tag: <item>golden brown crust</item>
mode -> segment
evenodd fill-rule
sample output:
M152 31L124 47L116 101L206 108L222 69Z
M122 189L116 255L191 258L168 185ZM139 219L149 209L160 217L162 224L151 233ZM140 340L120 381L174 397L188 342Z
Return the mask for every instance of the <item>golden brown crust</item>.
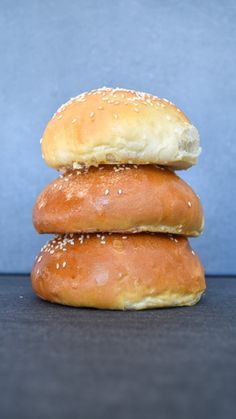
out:
M204 272L202 265L185 238L165 235L140 234L125 236L114 234L112 235L92 235L88 238L84 235L76 235L60 236L48 242L42 250L35 263L32 273L32 285L37 295L43 299L53 302L73 306L90 307L110 309L138 309L195 304L200 298L205 288Z
M203 226L203 213L200 201L188 184L171 171L149 165L147 166L102 166L98 168L91 168L86 173L74 170L63 175L48 185L39 196L33 209L33 222L39 233L63 233L90 232L138 232L142 231L163 232L196 236L201 233Z
M48 165L56 169L67 166L72 167L74 163L79 163L87 166L103 164L153 164L167 165L177 168L187 168L196 163L201 150L199 144L199 136L197 130L191 124L185 115L174 105L166 100L147 94L130 90L120 89L103 88L82 94L72 99L60 108L49 122L45 130L42 140L42 149L43 157Z

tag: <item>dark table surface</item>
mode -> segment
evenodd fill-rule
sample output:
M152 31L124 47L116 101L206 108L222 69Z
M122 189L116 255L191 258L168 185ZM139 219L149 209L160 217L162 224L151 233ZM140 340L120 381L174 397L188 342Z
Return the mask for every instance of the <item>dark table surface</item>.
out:
M73 417L82 418L115 419L119 418L136 419L158 418L162 419L205 418L236 418L236 278L207 278L208 290L202 301L197 306L190 308L151 310L139 312L117 312L67 308L40 301L32 292L29 277L1 276L0 282L0 419L43 418L48 419Z

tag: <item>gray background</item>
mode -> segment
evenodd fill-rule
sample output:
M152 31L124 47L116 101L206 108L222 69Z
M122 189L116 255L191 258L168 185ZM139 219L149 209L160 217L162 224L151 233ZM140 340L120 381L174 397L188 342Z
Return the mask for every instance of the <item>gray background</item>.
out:
M31 224L31 210L36 196L49 181L56 176L56 172L46 167L41 158L39 141L46 123L59 105L80 92L105 85L137 89L168 98L182 108L199 129L202 141L203 152L198 166L179 174L189 182L201 198L205 209L206 223L205 233L201 238L192 240L193 247L198 251L209 274L235 274L235 235L236 217L235 181L236 171L235 167L236 49L236 2L232 0L196 1L153 0L93 1L89 0L79 1L34 1L0 0L0 40L1 62L0 68L1 166L1 191L0 223L2 238L1 243L0 272L29 272L35 255L47 238L37 235Z

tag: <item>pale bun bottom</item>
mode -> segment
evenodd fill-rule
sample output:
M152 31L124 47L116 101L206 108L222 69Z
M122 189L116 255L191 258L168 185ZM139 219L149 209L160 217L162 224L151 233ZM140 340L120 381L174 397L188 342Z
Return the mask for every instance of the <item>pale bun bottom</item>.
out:
M192 250L186 238L167 235L138 234L125 236L117 234L110 235L92 235L87 237L82 235L75 235L59 236L46 244L37 259L32 271L32 286L38 296L42 299L61 304L78 307L90 307L103 309L132 310L138 310L150 308L178 306L191 306L198 302L205 289L204 271L199 259Z

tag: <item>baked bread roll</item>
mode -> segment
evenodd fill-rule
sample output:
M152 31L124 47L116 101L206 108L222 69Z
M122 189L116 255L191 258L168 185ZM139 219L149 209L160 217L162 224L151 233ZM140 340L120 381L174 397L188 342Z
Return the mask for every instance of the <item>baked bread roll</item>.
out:
M87 171L72 170L49 184L38 197L33 210L33 222L38 233L51 233L106 232L165 232L193 236L197 236L201 233L204 223L202 206L199 199L188 184L171 171L149 165L145 166L134 166L101 166L97 168L91 168Z
M102 88L79 95L60 107L48 124L42 138L42 153L46 163L54 169L77 167L81 164L87 166L97 166L103 164L155 164L171 166L177 169L185 169L197 163L198 157L201 151L198 132L185 115L173 104L166 100L148 94L135 91L122 89Z
M59 236L49 241L42 249L34 265L32 272L32 285L36 293L41 298L56 303L79 307L90 307L106 309L117 309L124 310L128 309L139 310L149 308L177 306L188 306L197 303L205 289L204 271L199 259L192 250L186 238L166 235L138 234L124 236L119 234L103 235L72 235Z

